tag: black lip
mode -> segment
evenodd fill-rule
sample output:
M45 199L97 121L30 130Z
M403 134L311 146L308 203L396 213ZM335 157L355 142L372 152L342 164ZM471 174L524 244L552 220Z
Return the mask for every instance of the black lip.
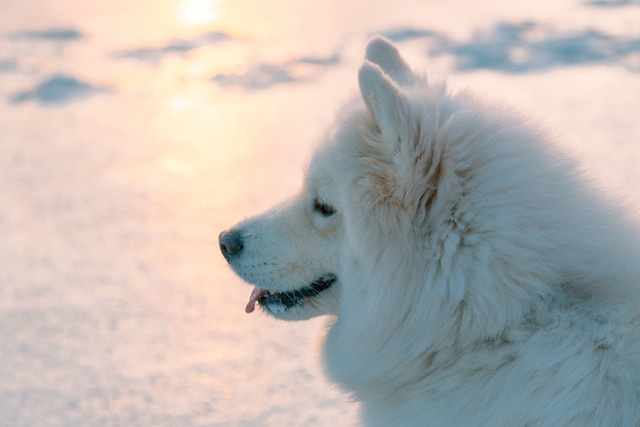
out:
M332 286L338 278L333 274L326 274L317 279L307 286L296 290L281 292L269 292L260 298L258 302L262 307L268 310L268 306L274 304L284 305L286 310L294 306L301 305L303 304L302 300L305 298L312 298L317 296Z

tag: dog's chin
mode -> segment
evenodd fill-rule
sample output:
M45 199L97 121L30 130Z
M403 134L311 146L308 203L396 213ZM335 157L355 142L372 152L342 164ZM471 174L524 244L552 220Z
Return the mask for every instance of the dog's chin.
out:
M259 288L255 288L247 308L247 312L253 312L253 304L257 304L262 311L278 319L292 321L306 320L317 316L337 314L337 306L338 285L336 275L329 274L321 277L305 287L283 292L276 292Z

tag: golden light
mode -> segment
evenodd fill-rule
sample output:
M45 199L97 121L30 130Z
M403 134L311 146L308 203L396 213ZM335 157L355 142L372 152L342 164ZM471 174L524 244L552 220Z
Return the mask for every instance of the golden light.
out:
M189 26L193 26L209 24L215 21L219 18L219 8L222 0L182 0L179 6L179 18L182 23Z

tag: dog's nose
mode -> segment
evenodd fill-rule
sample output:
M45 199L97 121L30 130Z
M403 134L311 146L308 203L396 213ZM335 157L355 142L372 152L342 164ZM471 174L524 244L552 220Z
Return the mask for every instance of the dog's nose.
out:
M220 249L224 257L228 260L232 257L240 253L243 248L243 242L241 234L239 231L232 230L230 231L223 231L219 236L219 243Z

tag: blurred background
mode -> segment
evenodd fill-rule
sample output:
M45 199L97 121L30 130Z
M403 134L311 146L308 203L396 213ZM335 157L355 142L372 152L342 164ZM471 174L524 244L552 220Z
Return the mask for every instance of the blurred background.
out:
M243 0L0 0L0 426L350 426L356 423L357 405L323 377L318 348L326 318L300 323L282 323L260 314L243 313L251 288L233 275L218 252L218 232L298 191L305 164L338 106L352 94L367 39L378 33L395 41L411 64L434 79L449 78L452 89L470 87L493 98L502 99L544 121L604 186L636 208L640 178L640 3L636 0L486 0L482 2L455 0L338 1L275 0L266 2Z

